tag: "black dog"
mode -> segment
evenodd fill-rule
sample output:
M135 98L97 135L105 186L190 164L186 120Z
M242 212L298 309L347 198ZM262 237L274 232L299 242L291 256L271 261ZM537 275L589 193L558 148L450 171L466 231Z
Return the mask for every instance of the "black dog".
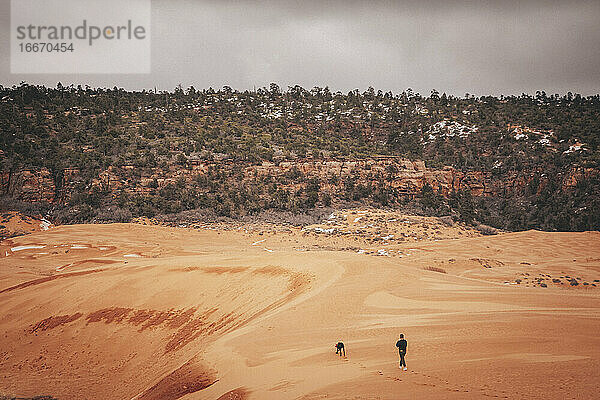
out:
M345 351L345 347L343 343L341 342L339 342L335 345L336 349L336 354L340 353L339 354L341 357L343 351L343 356L347 355L346 354Z

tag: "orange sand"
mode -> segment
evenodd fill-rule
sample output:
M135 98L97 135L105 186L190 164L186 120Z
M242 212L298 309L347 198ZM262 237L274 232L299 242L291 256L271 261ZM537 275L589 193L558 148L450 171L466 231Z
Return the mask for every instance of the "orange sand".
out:
M438 227L428 240L368 241L358 232L328 234L290 228L275 232L198 230L129 224L62 226L0 242L0 394L26 396L51 395L61 399L350 399L479 399L485 397L541 399L596 399L600 369L600 288L595 280L600 278L600 232L572 233L523 232L481 237L469 231L459 237L456 227ZM395 343L401 331L409 342L406 373L398 369ZM336 357L334 344L341 339L346 345L347 357ZM579 284L573 287L567 279L575 279Z

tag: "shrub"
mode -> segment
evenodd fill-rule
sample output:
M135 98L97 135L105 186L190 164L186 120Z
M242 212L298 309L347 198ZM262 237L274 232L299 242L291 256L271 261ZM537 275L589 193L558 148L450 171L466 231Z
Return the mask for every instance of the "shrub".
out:
M494 235L498 234L498 233L497 229L487 225L481 224L480 224L476 226L476 230L478 230L481 234L486 235Z
M113 222L117 222L121 223L130 222L132 217L132 213L128 210L117 207L108 207L110 208L101 209L97 214L95 220L98 222L103 222L108 223Z
M446 270L443 269L438 267L430 266L428 266L423 269L425 270L436 272L441 273L447 274Z
M452 217L453 216L442 216L444 217L439 217L439 221L444 224L448 226L452 226L454 225L454 221Z

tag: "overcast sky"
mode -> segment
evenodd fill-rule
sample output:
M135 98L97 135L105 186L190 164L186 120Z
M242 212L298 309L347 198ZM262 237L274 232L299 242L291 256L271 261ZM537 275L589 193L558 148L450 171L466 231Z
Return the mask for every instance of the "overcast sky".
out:
M500 1L460 1L456 0L422 1L247 1L157 0L152 2L152 58L150 74L72 75L18 75L10 73L10 1L0 0L0 85L9 86L23 81L54 86L57 82L106 87L173 89L178 84L200 88L230 86L237 89L250 89L276 82L283 88L297 84L306 88L329 86L332 91L373 88L399 92L409 87L423 94L429 94L432 88L455 95L511 94L530 93L541 90L551 93L577 92L586 95L600 93L600 1L546 1L542 0Z

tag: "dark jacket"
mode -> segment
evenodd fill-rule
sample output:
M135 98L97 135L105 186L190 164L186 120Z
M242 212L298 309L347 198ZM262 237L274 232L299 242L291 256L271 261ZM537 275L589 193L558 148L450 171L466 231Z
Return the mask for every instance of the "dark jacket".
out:
M406 354L407 350L407 342L405 339L401 339L396 343L396 347L398 347L399 351L405 354Z

